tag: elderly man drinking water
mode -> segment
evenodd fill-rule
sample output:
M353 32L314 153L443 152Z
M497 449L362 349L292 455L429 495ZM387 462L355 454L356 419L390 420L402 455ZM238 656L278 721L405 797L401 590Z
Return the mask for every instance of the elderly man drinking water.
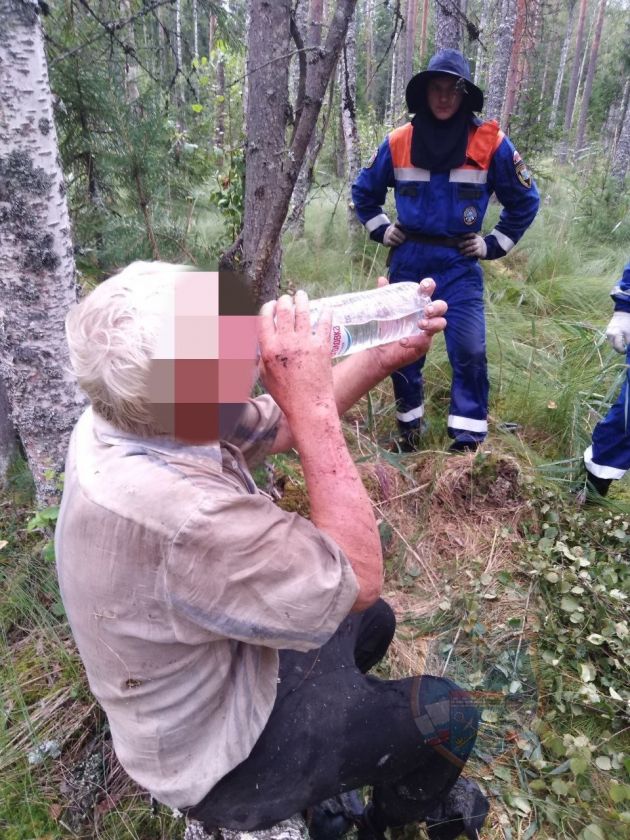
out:
M108 717L115 751L127 773L159 801L182 810L207 828L262 829L298 812L308 812L314 837L338 837L355 822L364 837L382 837L386 827L426 820L433 838L474 836L488 809L477 787L459 777L475 741L479 716L468 694L448 679L426 676L389 681L366 674L386 653L396 625L392 610L380 597L383 575L381 544L372 507L344 439L339 416L377 382L429 351L432 335L444 329L446 304L436 300L424 311L420 335L358 353L333 366L329 348L330 316L311 329L307 294L301 291L267 304L256 317L234 279L163 264L135 263L91 292L67 317L67 336L74 370L91 403L78 422L71 438L56 543L58 574L65 608L92 690ZM298 450L311 508L310 520L282 510L256 487L249 470L265 456L292 448ZM371 785L372 797L364 809L349 792ZM250 399L256 371L268 393ZM419 289L431 295L435 284L427 279Z

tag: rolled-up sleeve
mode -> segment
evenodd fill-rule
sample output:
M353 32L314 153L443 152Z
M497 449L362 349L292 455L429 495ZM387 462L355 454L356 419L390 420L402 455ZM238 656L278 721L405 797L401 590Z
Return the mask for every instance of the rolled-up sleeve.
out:
M224 637L255 645L304 651L323 646L349 612L356 598L358 585L350 564L336 543L307 520L297 514L285 512L264 496L225 493L206 499L180 530L173 544L167 567L166 591L173 610L175 625L180 622L183 637L190 623L208 631L209 638Z

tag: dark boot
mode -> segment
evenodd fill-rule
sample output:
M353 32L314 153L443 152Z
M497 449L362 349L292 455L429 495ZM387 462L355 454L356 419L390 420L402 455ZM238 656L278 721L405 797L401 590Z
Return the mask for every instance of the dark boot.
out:
M587 484L597 493L602 497L606 496L612 482L612 479L598 477L587 470Z
M450 791L426 817L427 830L430 840L452 840L464 836L470 840L478 840L479 832L483 826L489 809L489 803L477 784L471 780L460 777Z
M429 809L427 813L418 817L418 822L425 822L430 840L455 840L460 837L465 837L469 840L478 840L480 831L484 824L489 808L488 800L482 793L478 785L473 781L460 777L446 795ZM386 824L371 802L366 807L358 827L358 840L385 840L385 828L399 826Z
M361 821L364 810L364 804L356 790L342 793L323 802L311 809L307 816L307 824L310 837L314 840L338 840Z

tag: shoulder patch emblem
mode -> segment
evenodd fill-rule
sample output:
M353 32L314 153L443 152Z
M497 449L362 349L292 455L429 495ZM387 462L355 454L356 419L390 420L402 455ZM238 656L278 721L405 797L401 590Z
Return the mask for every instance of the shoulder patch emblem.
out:
M476 221L478 216L478 212L476 207L471 205L465 208L463 212L463 220L466 225L469 226L473 225Z
M514 149L513 157L513 161L515 165L519 163L522 159L518 151Z
M515 166L515 172L518 179L521 184L525 187L529 189L532 185L532 177L530 172L523 160L519 160L519 161Z
M378 155L378 147L374 152L367 164L365 168L371 168L375 161Z

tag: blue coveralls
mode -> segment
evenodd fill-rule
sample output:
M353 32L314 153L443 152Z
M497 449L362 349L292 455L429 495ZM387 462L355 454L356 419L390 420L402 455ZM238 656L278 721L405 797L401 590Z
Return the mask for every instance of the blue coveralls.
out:
M540 202L536 186L519 154L495 121L484 122L472 117L465 163L460 167L439 174L415 167L411 163L412 124L408 123L389 134L367 167L362 169L352 188L352 195L358 217L374 240L381 241L390 221L382 209L388 187L394 188L398 223L407 233L438 237L455 237L480 230L490 197L495 193L503 208L498 224L485 239L488 259L502 257L518 242L536 215ZM390 283L432 277L436 283L435 297L448 302L446 348L453 373L447 434L457 441L482 441L487 433L488 384L483 293L483 274L477 259L461 256L455 244L429 244L408 240L393 250L390 269ZM392 377L397 408L396 415L402 433L421 428L424 406L421 360L395 372Z
M584 453L584 461L588 471L598 478L607 479L621 479L630 467L630 345L626 350L626 368L624 382L617 400L611 407L605 418L598 422L594 429L591 444ZM625 266L622 278L610 293L615 304L614 311L630 312L630 262Z

